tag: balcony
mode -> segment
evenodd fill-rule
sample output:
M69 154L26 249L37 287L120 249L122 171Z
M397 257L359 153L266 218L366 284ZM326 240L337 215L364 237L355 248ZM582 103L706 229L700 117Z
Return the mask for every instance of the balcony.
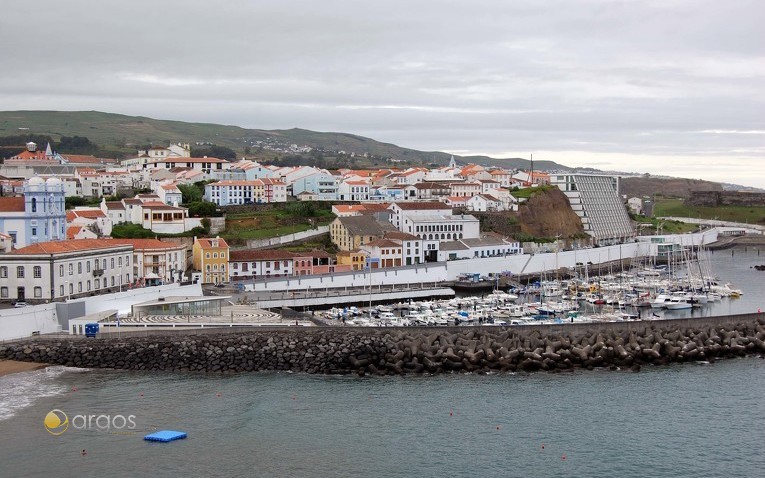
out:
M104 272L104 269L94 269L93 271L93 275L94 277L98 277L103 276Z

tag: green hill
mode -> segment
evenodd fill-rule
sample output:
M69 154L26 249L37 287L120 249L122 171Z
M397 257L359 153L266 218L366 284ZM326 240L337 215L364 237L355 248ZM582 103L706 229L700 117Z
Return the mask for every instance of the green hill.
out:
M63 136L79 136L86 137L103 149L101 154L119 157L135 154L136 149L150 144L161 145L177 142L209 143L230 148L242 155L246 148L256 154L265 145L265 150L273 158L272 149L293 144L331 153L339 151L399 160L404 164L426 165L431 164L447 165L451 155L443 152L414 150L360 136L344 133L318 132L301 129L275 130L245 129L237 126L164 120L92 111L6 111L0 113L0 137L24 134L48 135L57 140ZM461 164L472 163L510 168L529 168L529 161L521 158L494 159L484 156L454 157ZM535 169L570 169L550 161L535 161ZM292 154L288 150L278 154Z

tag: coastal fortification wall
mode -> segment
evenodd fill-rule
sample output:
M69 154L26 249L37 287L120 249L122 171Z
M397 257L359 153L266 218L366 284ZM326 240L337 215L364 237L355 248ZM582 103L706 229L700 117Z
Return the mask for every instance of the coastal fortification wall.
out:
M690 197L686 200L686 204L690 206L708 207L729 206L743 206L747 207L756 206L765 206L765 193L748 192L738 191L692 191Z
M221 372L286 371L326 374L382 374L551 370L604 367L638 369L641 365L704 360L712 361L717 358L765 353L765 319L760 313L735 316L681 320L515 327L389 328L308 328L268 329L239 333L168 335L123 338L89 339L79 338L30 340L0 345L0 358L46 363L78 367L147 370Z

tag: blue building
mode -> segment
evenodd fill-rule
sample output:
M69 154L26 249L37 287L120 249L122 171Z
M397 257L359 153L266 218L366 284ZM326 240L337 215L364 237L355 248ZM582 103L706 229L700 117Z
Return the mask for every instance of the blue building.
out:
M15 248L25 247L35 243L60 240L66 240L65 192L62 181L54 177L45 180L36 176L28 180L24 187L23 197L6 197L0 198L0 230L11 237Z
M329 173L322 172L302 177L296 180L292 184L292 195L297 197L300 193L307 192L316 196L316 200L321 201L336 201L338 188L337 179Z

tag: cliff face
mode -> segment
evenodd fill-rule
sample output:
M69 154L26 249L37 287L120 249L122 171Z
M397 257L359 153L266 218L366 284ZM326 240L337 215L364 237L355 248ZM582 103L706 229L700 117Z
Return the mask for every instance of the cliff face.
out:
M480 219L482 232L492 231L507 236L515 237L519 233L541 238L553 238L559 234L563 239L585 233L581 221L571 208L565 195L557 188L539 191L530 197L527 202L521 205L518 213L506 212L471 213Z
M563 238L569 238L578 234L584 234L584 229L580 219L572 209L565 195L558 188L552 188L532 195L528 200L519 210L518 216L521 232L537 237L546 237L551 238L559 235Z

